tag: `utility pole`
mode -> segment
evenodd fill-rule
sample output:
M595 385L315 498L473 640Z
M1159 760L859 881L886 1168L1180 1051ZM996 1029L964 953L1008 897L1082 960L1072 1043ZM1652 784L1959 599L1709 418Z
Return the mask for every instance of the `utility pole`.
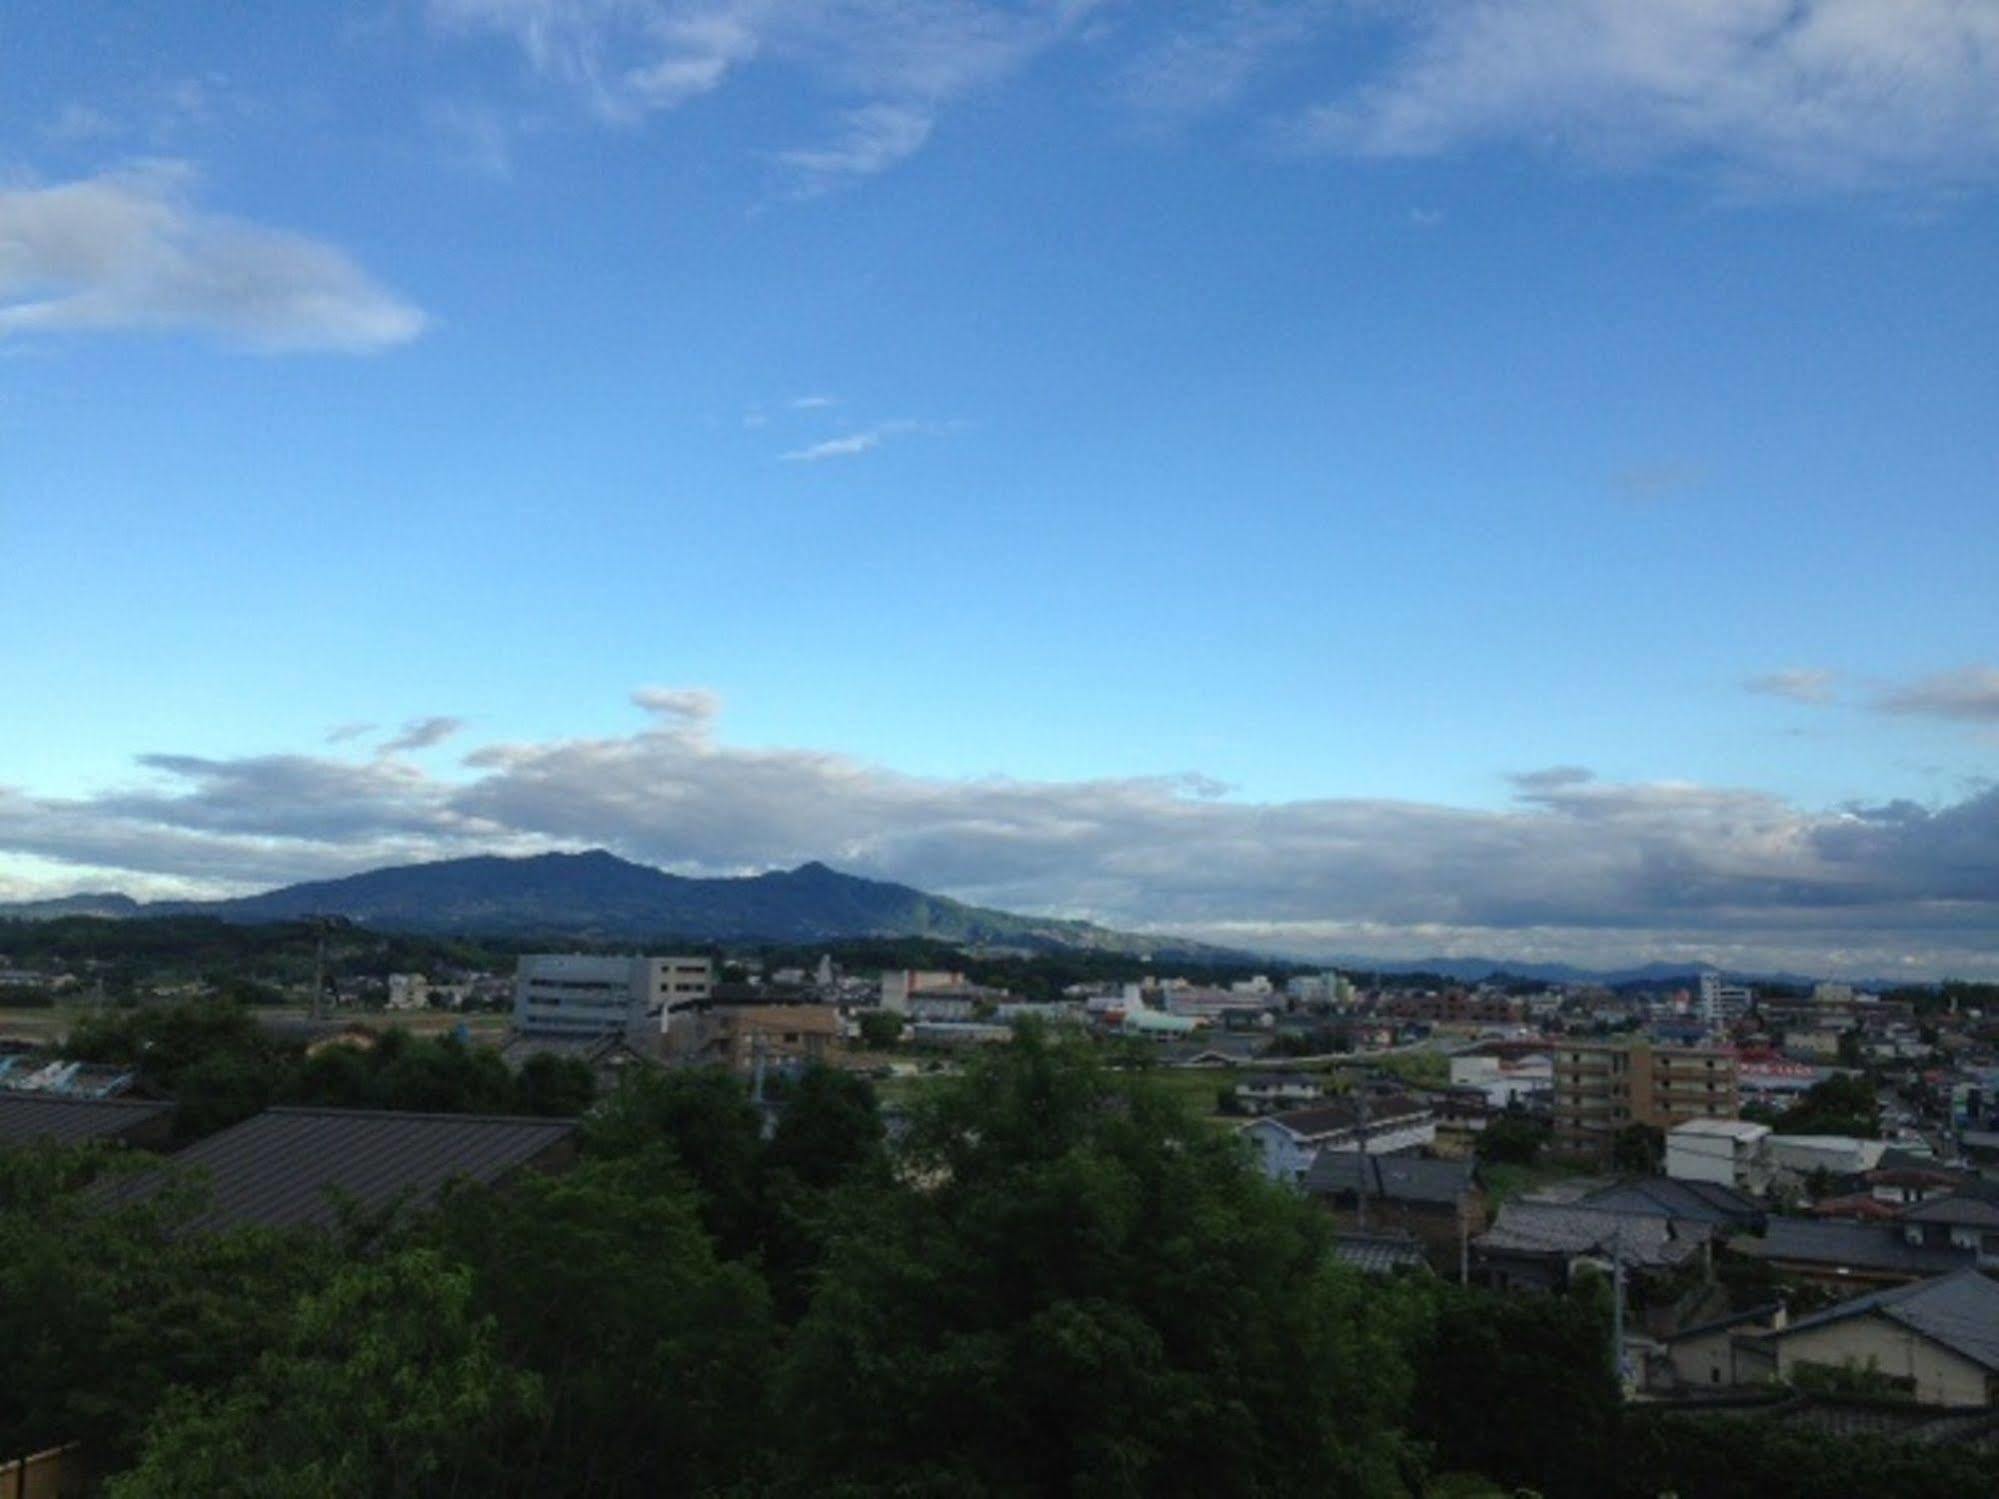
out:
M316 935L313 990L309 1016L315 1021L322 1019L325 983L326 949L326 918L322 916L312 917Z
M1624 1393L1624 1314L1625 1280L1622 1252L1622 1221L1619 1217L1613 1230L1612 1253L1612 1364L1620 1400Z
M1364 1070L1357 1086L1357 1134L1359 1147L1357 1166L1357 1228L1364 1234L1368 1229L1369 1159L1367 1148L1367 1132L1369 1121L1369 1097L1366 1084L1366 1076Z

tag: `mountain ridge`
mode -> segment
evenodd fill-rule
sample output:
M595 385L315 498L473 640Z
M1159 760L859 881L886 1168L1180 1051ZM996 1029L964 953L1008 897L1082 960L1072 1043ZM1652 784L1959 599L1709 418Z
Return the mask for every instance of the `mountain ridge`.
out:
M328 880L304 882L246 896L204 901L137 901L121 893L103 892L0 905L0 915L42 920L81 914L126 919L197 915L250 924L328 915L387 930L503 936L549 935L596 939L677 937L692 941L816 942L862 938L926 937L966 945L1235 958L1247 955L1181 938L1121 932L1085 921L1024 916L932 895L909 886L842 873L815 859L792 869L742 876L706 878L677 875L599 850L514 857L487 855L388 867Z

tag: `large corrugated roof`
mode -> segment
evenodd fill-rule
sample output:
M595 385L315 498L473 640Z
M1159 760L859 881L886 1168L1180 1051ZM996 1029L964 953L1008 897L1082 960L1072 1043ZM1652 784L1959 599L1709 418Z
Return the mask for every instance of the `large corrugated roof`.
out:
M199 1231L256 1225L272 1227L327 1226L337 1221L337 1200L347 1198L366 1208L380 1208L400 1199L414 1206L430 1203L446 1183L461 1178L490 1185L566 1143L576 1128L574 1120L276 1107L195 1144L175 1158L173 1172L196 1167L208 1178L207 1206L187 1227ZM167 1183L172 1173L161 1171L122 1185L108 1193L114 1200L149 1195Z
M1334 1195L1358 1192L1364 1173L1368 1192L1385 1200L1454 1205L1473 1190L1473 1164L1468 1161L1432 1160L1415 1157L1369 1154L1364 1156L1358 1151L1320 1151L1301 1183L1307 1193Z
M120 1137L172 1111L171 1103L129 1099L102 1099L0 1090L0 1149L45 1140L66 1145L91 1139Z

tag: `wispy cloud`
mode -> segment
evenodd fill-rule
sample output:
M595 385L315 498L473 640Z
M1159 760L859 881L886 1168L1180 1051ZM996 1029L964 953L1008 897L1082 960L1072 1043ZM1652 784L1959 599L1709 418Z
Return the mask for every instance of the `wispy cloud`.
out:
M775 153L806 194L885 170L919 150L948 105L1012 72L1076 31L1101 0L671 0L429 0L429 15L446 35L499 35L516 43L537 76L574 91L600 119L627 127L716 91L745 66L766 65L799 75L835 102L831 135L825 142Z
M901 420L881 423L872 427L822 441L781 454L779 460L789 462L817 462L831 459L856 456L873 451L889 439L918 430L919 424L912 421Z
M1834 672L1826 668L1801 667L1785 669L1753 677L1744 682L1745 689L1753 693L1781 698L1810 705L1823 705L1834 701L1836 677Z
M819 410L831 408L839 404L837 397L825 394L808 394L793 399L789 404L793 410Z
M1877 699L1876 708L1890 714L1922 716L1972 723L1999 723L1999 667L1971 666L1959 670L1933 675L1886 691Z
M103 795L62 799L0 788L0 850L21 857L223 888L322 876L397 860L598 845L690 873L727 873L823 858L843 867L995 905L1176 929L1297 950L1549 956L1592 962L1727 953L1733 967L1764 963L1843 971L1999 973L1999 791L1986 786L1940 808L1902 802L1815 810L1754 789L1608 781L1572 765L1517 776L1515 801L1498 809L1341 797L1259 803L1220 796L1199 776L1047 781L910 775L826 749L737 746L720 733L720 701L700 688L651 688L634 695L645 721L625 735L482 745L442 775L405 756L142 757L153 784Z
M424 330L424 314L384 289L337 249L307 237L202 211L189 200L193 174L181 164L155 163L61 185L0 190L0 335L124 330L204 332L237 347L263 352L324 351L366 354L409 341Z
M513 168L513 131L505 117L491 107L462 101L439 100L427 105L422 118L437 158L455 169L498 182L510 178Z
M391 755L430 748L459 733L464 727L463 719L450 716L432 716L407 721L399 733L380 747L380 754Z
M324 737L325 743L336 744L347 742L360 737L374 730L377 726L374 722L356 720L342 723L328 730Z
M1371 79L1311 112L1298 126L1298 139L1323 148L1379 156L1419 156L1492 141L1547 145L1604 165L1681 158L1707 162L1745 185L1904 189L1990 183L1999 173L1999 7L1946 0L1465 0L1455 4L1372 8L1393 59Z

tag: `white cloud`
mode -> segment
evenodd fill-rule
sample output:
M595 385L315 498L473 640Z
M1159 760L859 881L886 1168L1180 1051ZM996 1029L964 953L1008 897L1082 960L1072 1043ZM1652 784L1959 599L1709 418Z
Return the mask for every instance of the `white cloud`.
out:
M430 17L447 34L503 36L516 43L537 75L578 92L595 115L628 126L715 91L743 67L760 62L789 70L840 101L830 141L777 154L809 192L887 169L922 147L944 106L1008 74L1075 31L1100 0L666 0L429 0Z
M424 110L424 125L439 159L456 169L496 181L508 179L513 171L513 131L499 112L485 106L458 101L434 101Z
M304 351L371 352L412 340L424 329L424 314L379 286L339 250L309 238L200 211L189 200L190 174L183 166L153 164L56 186L0 190L0 335L120 330L205 332L235 346L265 352Z
M822 858L842 868L1013 909L1079 915L1303 951L1549 957L1594 963L1711 955L1732 965L1843 971L1999 973L1999 789L1935 809L1902 803L1816 811L1758 791L1672 783L1608 783L1573 765L1516 777L1517 801L1498 810L1347 797L1260 804L1229 799L1201 777L1135 777L1062 782L918 777L823 750L742 748L717 734L720 702L705 690L649 688L633 696L648 722L629 735L483 746L445 774L399 758L145 756L155 785L65 800L0 790L0 849L14 856L236 889L420 858L597 846L689 873L736 873Z
M1313 111L1300 127L1307 142L1368 155L1418 156L1484 142L1523 142L1610 164L1678 157L1711 162L1748 184L1902 188L1988 182L1999 167L1999 6L1955 0L1463 0L1457 3L1377 9L1393 59L1368 82Z
M106 112L93 106L78 102L70 102L43 128L43 135L53 141L68 144L84 143L104 140L121 133L121 125Z
M887 439L916 430L919 424L909 421L899 420L878 424L869 428L822 441L780 454L780 461L813 463L837 458L858 456L879 448Z
M1753 693L1778 697L1805 704L1821 705L1833 702L1836 677L1832 671L1824 668L1802 667L1782 670L1750 678L1744 685L1747 690Z
M1973 723L1999 723L1999 667L1974 666L1932 676L1890 690L1877 701L1878 710L1892 714L1926 716Z
M789 404L794 410L817 410L831 408L838 404L838 398L825 394L809 394L793 399Z

